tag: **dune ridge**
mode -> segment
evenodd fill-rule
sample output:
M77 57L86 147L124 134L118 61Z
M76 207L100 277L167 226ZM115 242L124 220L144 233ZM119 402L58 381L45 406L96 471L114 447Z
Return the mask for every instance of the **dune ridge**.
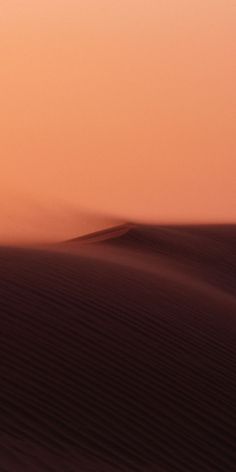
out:
M104 241L118 238L122 236L128 232L134 225L130 223L125 223L118 225L114 226L101 230L100 230L87 234L71 239L68 240L63 243L59 243L61 244L65 244L80 243L84 242L85 243L90 243L100 242Z
M188 226L163 226L125 225L103 233L81 238L48 248L0 248L1 349L0 426L0 469L4 472L78 471L197 472L234 472L236 465L235 435L236 431L236 298L235 294L236 260L235 245L236 225Z

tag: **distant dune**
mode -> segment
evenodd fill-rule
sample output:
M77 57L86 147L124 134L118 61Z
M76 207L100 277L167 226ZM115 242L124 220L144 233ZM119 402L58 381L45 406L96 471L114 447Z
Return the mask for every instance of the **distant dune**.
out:
M111 472L115 471L160 472L236 472L236 248L236 225L186 226L151 226L127 224L44 248L0 248L1 351L0 372L0 472Z

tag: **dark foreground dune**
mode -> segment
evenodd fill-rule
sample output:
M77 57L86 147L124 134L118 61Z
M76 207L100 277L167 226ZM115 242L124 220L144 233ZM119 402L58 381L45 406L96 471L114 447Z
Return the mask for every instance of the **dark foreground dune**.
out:
M236 275L235 226L187 227L160 227L130 226L105 236L73 241L46 249L0 248L1 351L0 356L0 472L107 472L111 471L183 472L236 472Z

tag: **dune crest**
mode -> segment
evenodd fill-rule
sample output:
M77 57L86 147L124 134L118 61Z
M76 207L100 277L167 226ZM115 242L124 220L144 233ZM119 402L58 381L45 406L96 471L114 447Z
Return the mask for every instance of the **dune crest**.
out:
M127 233L133 226L134 225L128 223L124 223L124 224L114 226L94 232L77 237L66 241L64 244L79 243L91 243L100 242L112 239L115 239L120 237Z

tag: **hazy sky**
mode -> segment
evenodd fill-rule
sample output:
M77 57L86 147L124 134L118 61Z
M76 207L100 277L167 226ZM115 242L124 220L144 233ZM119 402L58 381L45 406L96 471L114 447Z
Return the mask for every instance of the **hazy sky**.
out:
M0 212L1 216L0 241L61 238L75 235L93 226L93 218L85 219L86 210L111 215L117 218L160 222L211 221L236 221L236 6L235 0L0 0Z

